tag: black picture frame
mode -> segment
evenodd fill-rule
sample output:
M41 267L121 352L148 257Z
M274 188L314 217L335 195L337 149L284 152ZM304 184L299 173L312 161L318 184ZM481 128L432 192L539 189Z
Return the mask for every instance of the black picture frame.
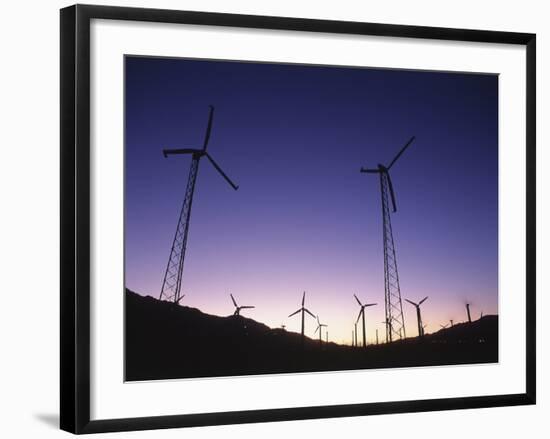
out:
M61 227L60 350L60 425L62 429L76 434L151 429L338 417L535 404L536 398L536 267L536 169L536 34L413 26L213 13L103 6L75 5L60 10L60 103ZM526 393L503 395L324 406L214 413L189 414L121 419L90 420L90 97L90 23L92 19L122 20L316 32L477 42L512 44L526 46L526 164L527 168L526 241Z

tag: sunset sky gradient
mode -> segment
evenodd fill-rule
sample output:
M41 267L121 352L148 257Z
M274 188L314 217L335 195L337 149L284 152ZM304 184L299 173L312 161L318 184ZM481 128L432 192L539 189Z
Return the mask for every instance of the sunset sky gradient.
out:
M359 167L388 163L413 134L416 140L391 170L398 210L392 217L402 296L414 301L430 296L421 308L428 333L438 330L441 323L466 320L465 302L470 301L473 315L498 313L498 76L492 75L152 58L126 57L125 76L125 266L126 286L140 294L158 297L184 193L190 162L190 156L163 157L162 148L201 147L206 127L209 103L216 107L209 152L240 188L234 192L206 160L201 161L195 194L183 280L184 304L215 315L232 315L231 292L241 305L256 305L254 310L244 310L242 314L275 328L284 323L290 331L300 331L300 316L286 317L300 306L302 292L306 290L306 306L327 325L330 340L348 344L359 308L352 295L379 305L366 309L367 337L372 343L377 327L383 339L384 299L382 230L379 181L376 175L360 174ZM407 336L417 336L415 307L403 301ZM313 318L306 316L306 334L312 337L316 325Z

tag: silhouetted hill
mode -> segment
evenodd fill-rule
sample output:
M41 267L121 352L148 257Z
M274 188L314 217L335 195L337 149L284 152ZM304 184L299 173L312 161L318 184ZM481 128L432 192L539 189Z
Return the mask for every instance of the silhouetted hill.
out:
M469 323L459 323L447 328L440 330L433 334L426 335L426 339L432 342L453 343L471 343L498 342L498 316L494 315L486 315L480 319Z
M365 349L322 342L305 337L303 349L300 334L280 329L272 329L263 324L242 316L223 317L206 314L197 309L158 300L148 296L144 297L126 290L126 345L126 379L130 381L175 378L246 375L272 373L304 372L338 370L494 362L498 361L498 316L487 316L480 320L470 323L457 324L453 327L428 335L422 340L411 338L390 344L372 345Z

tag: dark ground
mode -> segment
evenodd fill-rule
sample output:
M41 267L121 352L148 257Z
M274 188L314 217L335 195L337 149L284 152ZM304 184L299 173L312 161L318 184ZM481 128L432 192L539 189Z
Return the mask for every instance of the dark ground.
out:
M240 316L221 317L205 314L197 309L159 301L151 297L143 297L127 290L126 295L125 337L125 376L127 381L181 378L227 376L381 368L482 363L498 362L498 316L489 315L471 323L462 323L426 336L421 340L414 338L389 344L371 345L364 349L331 343L319 345L319 341L306 338L303 350L300 334L279 329L272 329L251 319Z

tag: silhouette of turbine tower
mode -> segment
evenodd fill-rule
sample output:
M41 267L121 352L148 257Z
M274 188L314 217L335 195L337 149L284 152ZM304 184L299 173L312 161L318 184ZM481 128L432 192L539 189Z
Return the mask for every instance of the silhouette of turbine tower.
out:
M201 157L206 157L214 167L229 184L235 190L239 189L222 170L207 151L209 141L211 132L214 111L214 107L210 106L208 123L202 149L184 148L186 149L164 149L163 152L165 158L171 155L186 154L190 154L192 158L188 178L183 204L181 209L171 250L160 293L160 300L172 301L178 305L183 296L181 292L182 277L189 229L191 210L194 192Z
M384 276L386 327L386 340L390 342L397 338L401 339L406 337L403 309L397 264L395 246L391 222L391 218L389 204L389 199L391 196L392 207L392 211L396 212L396 202L395 195L389 171L394 164L413 141L416 138L413 136L398 153L387 167L379 163L376 169L371 169L362 167L360 172L365 173L379 174L382 206L383 232L384 266Z

